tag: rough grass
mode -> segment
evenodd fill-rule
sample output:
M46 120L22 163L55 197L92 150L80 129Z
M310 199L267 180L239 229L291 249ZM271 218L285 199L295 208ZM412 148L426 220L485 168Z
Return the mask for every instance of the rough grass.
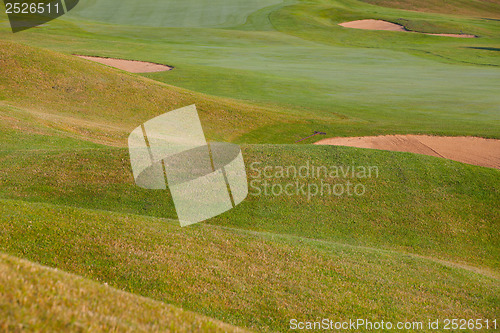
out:
M496 205L500 197L498 183L499 171L436 158L406 153L382 152L343 147L275 146L245 146L244 152L249 180L255 182L248 199L235 209L211 220L215 224L253 230L308 237L357 245L383 248L424 255L480 268L498 275L500 267L498 252L500 248L499 228L500 212ZM0 155L0 182L0 197L23 200L160 217L176 218L175 210L168 192L143 190L134 185L127 149L102 149L68 150L63 149L28 152L5 152ZM379 178L358 179L350 175L333 178L323 175L318 178L312 174L301 177L280 178L273 173L268 179L262 175L264 168L294 166L297 170L307 164L317 167L322 166L331 167L376 166L379 171ZM306 193L295 192L290 196L259 193L263 188L262 181L266 181L272 186L284 186L290 183L303 185L327 183L331 185L352 183L365 185L366 193L362 196L335 195L326 193L308 198Z
M80 61L50 52L19 46L19 48L0 51L13 56L4 59L18 70L7 69L8 74L0 79L7 91L5 103L16 104L17 108L3 106L0 112L4 119L2 136L6 144L2 146L0 177L2 181L1 195L5 198L12 198L162 217L176 218L170 198L135 187L132 177L126 149L114 149L86 142L89 138L97 142L125 146L127 132L149 118L181 103L200 102L202 119L209 138L221 138L229 141L234 132L249 130L246 123L266 131L266 122L274 115L280 119L284 114L257 107L248 110L239 102L229 101L221 106L211 102L219 99L203 100L203 96L95 65L88 66ZM248 229L290 234L343 242L355 245L375 246L401 250L494 270L498 270L498 232L499 210L494 208L499 199L498 171L434 158L410 154L359 150L352 147L246 146L244 153L249 167L253 161L262 162L261 167L277 165L294 165L299 167L307 162L318 165L377 166L380 171L380 178L364 180L368 193L361 198L328 196L309 199L303 195L288 197L251 197L241 206L212 222ZM75 76L85 89L74 96L59 97L61 93L50 86L64 82L70 88L72 80ZM18 56L20 50L33 57L30 66L18 64L29 60ZM272 179L273 183L284 184L295 179ZM325 179L331 183L348 181L343 179ZM318 182L315 178L307 177L302 182ZM226 113L226 106L241 107ZM40 151L27 151L33 143ZM51 65L55 76L43 67ZM85 99L85 103L76 103L77 98ZM309 207L298 211L297 206ZM225 126L225 120L234 126ZM290 127L300 128L300 123Z
M150 299L121 291L115 288L48 267L0 253L0 330L7 332L147 332L164 332L168 331L183 332L243 332L244 330Z
M26 110L59 114L58 122L65 122L60 127L81 133L90 138L100 138L100 142L118 144L139 123L172 109L193 103L197 104L209 139L251 143L292 143L314 131L323 131L333 136L366 135L401 133L421 133L445 135L472 135L498 138L497 109L500 102L496 91L498 70L437 64L431 61L399 54L391 58L394 52L337 48L334 56L331 48L316 45L302 46L294 39L295 46L283 44L278 37L265 34L265 43L254 40L244 42L245 46L229 60L223 60L224 55L219 53L212 59L206 57L205 62L213 61L216 67L178 66L169 73L149 75L155 79L216 95L232 96L249 101L245 103L226 98L212 97L160 84L83 60L7 43L2 50L5 65L1 83L5 102ZM310 63L305 70L296 52L303 54ZM281 58L270 62L265 60L278 51ZM83 125L73 118L83 118L89 122ZM103 125L114 130L105 130L107 137L103 137ZM273 46L264 46L270 41L280 44ZM243 63L248 66L246 70L237 69ZM301 72L291 73L289 68L294 68ZM29 87L28 93L17 87ZM102 41L102 48L110 41ZM147 60L162 62L159 58ZM254 45L253 54L249 46Z
M235 209L204 224L180 229L168 193L142 190L133 184L125 142L128 132L147 119L187 104L197 103L208 139L252 143L291 143L317 129L333 135L355 135L389 133L425 133L498 137L498 57L481 48L497 48L499 27L492 21L419 13L370 6L353 0L315 1L262 9L233 30L209 29L169 29L89 23L83 20L53 21L47 26L13 36L0 27L0 37L17 42L0 41L0 198L0 250L127 291L257 331L287 331L289 320L335 319L418 320L426 322L430 318L494 318L500 312L499 253L499 171L424 156L347 148L274 145L244 147L245 162L262 162L262 167L276 165L377 165L380 178L362 180L368 191L364 197L252 196ZM357 18L404 19L416 29L463 29L485 37L471 42L386 32L363 32L337 27L340 20ZM176 70L143 78L54 52L28 47L25 43L65 52L139 59L174 65ZM19 309L19 321L44 322L43 316L53 313L48 304L32 316ZM150 78L225 97L214 97L154 82ZM97 285L87 301L94 302L105 288ZM292 179L273 179L273 183L285 184ZM314 177L307 177L300 182L315 182ZM326 181L346 183L347 178ZM113 315L113 308L101 311ZM10 306L0 308L8 314Z
M54 115L50 114L30 113L18 108L7 106L0 101L0 140L2 143L0 151L25 150L50 149L82 149L102 147L104 146L84 140L81 134L68 130L57 129L55 124L46 119L59 120ZM74 123L84 124L84 120L78 120L74 119ZM58 125L61 126L61 122L57 121Z
M175 221L114 213L16 201L0 200L0 247L2 251L95 280L123 290L165 302L239 326L262 331L288 331L290 319L307 320L326 318L345 320L352 318L366 318L372 320L414 320L425 321L429 318L493 318L499 311L500 281L454 266L395 252L349 246L267 233L251 233L203 224L181 229Z

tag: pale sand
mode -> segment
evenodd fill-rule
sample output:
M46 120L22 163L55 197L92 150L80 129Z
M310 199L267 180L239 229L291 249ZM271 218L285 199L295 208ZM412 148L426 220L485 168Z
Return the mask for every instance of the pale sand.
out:
M353 137L344 137L324 139L315 143L319 145L334 145L394 151L407 152L440 157L474 165L500 169L500 140L474 137L443 137L423 135L387 135L383 136Z
M338 25L349 28L368 30L375 30L396 31L420 33L407 30L406 28L398 24L393 23L381 20L365 19L367 20L362 20L347 22ZM475 38L478 36L466 34L442 34L422 33L427 35L448 37L463 38Z
M174 68L164 65L147 62L128 60L109 58L100 57L86 56L76 55L78 57L96 62L116 68L133 73L145 73L167 71L171 70Z
M399 31L407 31L403 26L389 22L381 20L365 19L367 20L362 20L347 22L338 25L348 28L360 29L369 30L376 30Z

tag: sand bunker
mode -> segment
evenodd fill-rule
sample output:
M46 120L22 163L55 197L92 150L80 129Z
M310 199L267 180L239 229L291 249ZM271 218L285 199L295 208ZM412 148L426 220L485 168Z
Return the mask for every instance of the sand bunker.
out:
M388 135L384 136L355 137L343 138L329 138L314 143L320 145L335 145L384 150L407 152L440 157L470 164L500 169L500 140L479 138L475 137L442 137L422 135Z
M347 22L338 25L348 28L360 29L369 30L376 30L399 31L407 31L403 26L389 22L381 20L366 19L368 20L362 20Z
M338 25L348 28L360 29L369 30L379 30L394 31L413 32L408 30L404 26L389 22L381 20L365 19L367 20L362 20L347 22ZM478 37L474 35L462 34L440 34L424 33L422 34L437 36L451 37L462 38L475 38ZM412 33L418 33L417 31Z
M127 60L101 57L85 56L77 55L78 57L96 62L116 68L127 71L133 73L145 73L167 71L171 70L174 68L164 65L147 62Z

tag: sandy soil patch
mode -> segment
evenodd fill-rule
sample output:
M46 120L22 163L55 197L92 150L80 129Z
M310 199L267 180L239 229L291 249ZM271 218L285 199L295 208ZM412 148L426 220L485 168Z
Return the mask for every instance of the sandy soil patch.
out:
M324 139L315 143L319 145L335 145L404 152L408 152L439 157L453 160L469 164L493 168L500 169L500 140L479 138L475 137L443 137L423 135L388 135L384 136L353 137L343 138L332 138Z
M167 71L171 70L174 68L165 65L147 62L110 58L87 56L75 55L81 58L100 63L106 65L133 73L145 73Z
M404 26L397 24L381 20L368 19L362 20L347 22L338 25L349 28L368 30L375 30L398 31L417 33L420 33L407 30ZM475 38L478 37L474 35L462 34L440 34L424 33L422 34L437 36L451 37L460 38Z

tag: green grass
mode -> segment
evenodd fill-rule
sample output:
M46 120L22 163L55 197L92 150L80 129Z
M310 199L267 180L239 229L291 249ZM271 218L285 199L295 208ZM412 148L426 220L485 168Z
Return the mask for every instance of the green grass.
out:
M209 221L214 224L263 232L270 232L394 250L428 256L477 267L498 275L500 271L498 252L500 248L499 228L500 212L496 205L500 198L498 183L499 170L467 165L442 159L406 153L382 152L343 147L305 146L252 146L243 147L249 181L254 181L248 198L237 208ZM77 151L61 149L29 152L1 153L0 180L2 184L0 197L53 204L168 218L177 218L169 193L141 189L135 186L126 149L90 149ZM360 179L350 176L333 178L323 175L320 179L314 176L280 178L274 174L267 182L279 187L297 181L306 186L323 182L330 184L364 184L367 192L362 196L336 196L327 193L309 198L305 194L281 195L262 195L264 176L259 174L266 167L293 166L297 169L307 163L314 166L343 166L377 166L379 178Z
M23 324L34 330L57 330L64 325L73 330L151 330L169 328L175 331L235 329L214 320L257 331L287 331L292 317L301 320L362 318L387 321L468 318L494 319L500 310L499 171L426 156L342 147L288 145L318 129L332 136L374 135L388 133L422 133L446 135L471 135L499 138L499 27L496 21L463 16L416 12L380 7L353 0L269 1L237 2L221 11L222 1L206 3L204 17L193 26L185 17L201 17L193 2L165 1L156 5L184 8L183 16L153 7L154 1L145 2L141 9L120 3L119 10L94 15L99 8L118 5L118 1L82 1L78 11L45 26L13 35L0 17L0 248L1 284L0 313L0 328ZM135 187L125 142L129 132L143 122L171 110L196 103L208 139L241 143L250 181L257 175L251 164L259 161L261 170L267 166L377 166L378 178L358 179L347 177L321 179L331 185L353 182L366 186L365 196L251 196L234 209L204 223L180 229L169 193ZM366 18L385 19L422 32L474 33L482 38L463 40L406 33L361 31L338 27L339 22ZM72 53L151 61L175 66L175 71L138 76L73 57ZM311 176L299 179L273 177L271 184L318 184L321 180ZM473 8L488 11L472 2L455 2L456 14ZM99 321L93 326L80 308L94 306ZM75 274L89 280L49 270L15 257ZM421 6L433 11L430 1L421 2ZM74 300L78 307L67 306L66 299ZM201 317L166 304L210 317ZM147 23L148 10L156 13Z
M216 98L163 84L86 61L48 51L39 50L13 43L0 41L0 55L4 64L0 78L0 107L4 118L14 123L25 121L35 127L46 125L56 131L97 143L124 146L129 133L139 124L151 118L185 105L196 104L209 139L231 141L259 127L279 123L294 122L294 116L287 113L285 108L254 105L226 98ZM295 122L301 122L299 117L295 115Z
M261 128L245 128L255 122L242 120L246 133L233 133L231 141L251 143L291 143L315 130L327 132L331 136L369 135L397 133L422 133L442 135L470 135L498 138L498 118L500 101L498 95L500 71L497 52L490 50L499 46L500 28L496 21L439 14L412 12L373 6L352 0L316 1L289 3L265 8L250 15L247 24L235 26L231 29L183 28L158 28L108 24L68 18L64 21L51 22L50 26L15 35L0 32L1 37L62 52L146 60L175 66L175 71L144 75L155 80L211 95L237 99L259 105L268 110L285 110L298 118L285 121L281 118ZM418 31L428 32L471 33L482 37L477 39L458 39L396 32L364 31L339 27L339 22L365 18L377 18L398 22ZM256 117L268 120L268 115Z
M173 307L164 303L121 291L103 284L37 264L0 253L0 311L3 315L0 319L0 330L7 332L38 332L42 331L87 332L155 332L173 330L177 332L191 332L195 331L212 332L242 332L242 330L220 322Z
M403 52L442 63L467 64L479 64L491 66L499 66L498 58L493 53L483 52L473 52L465 48L472 44L482 44L495 47L499 45L500 25L494 20L472 17L408 11L367 5L358 1L347 0L329 1L316 0L313 5L302 3L285 7L271 14L271 19L275 28L284 33L324 44L336 46L363 47L397 51ZM339 23L361 19L380 19L396 23L404 26L409 30L417 32L430 33L473 34L480 37L474 39L431 36L406 32L370 31L338 27Z
M288 331L289 319L308 320L322 318L345 320L349 318L365 318L373 320L421 320L467 316L478 318L493 318L499 311L499 280L451 265L400 253L266 233L253 233L202 224L189 228L180 228L176 221L42 204L31 204L20 201L1 200L0 211L1 230L0 245L2 251L101 282L106 282L109 286L165 302L239 326L261 331Z
M368 3L380 6L405 9L409 10L424 11L467 16L473 16L491 18L500 18L500 4L494 0L477 0L473 1L469 0L448 0L444 1L428 0L407 0L403 1L385 0L360 0Z
M49 149L85 149L103 147L102 145L87 141L82 141L82 136L60 128L55 128L54 124L47 121L47 115L38 113L34 114L18 108L7 106L0 101L0 140L2 143L0 150L3 151ZM51 115L54 121L58 118Z
M160 27L217 27L232 26L245 23L247 16L259 9L281 3L282 0L192 0L171 0L167 1L155 0L147 0L139 2L133 0L117 1L93 0L82 1L70 14L79 17L114 24L119 24Z

